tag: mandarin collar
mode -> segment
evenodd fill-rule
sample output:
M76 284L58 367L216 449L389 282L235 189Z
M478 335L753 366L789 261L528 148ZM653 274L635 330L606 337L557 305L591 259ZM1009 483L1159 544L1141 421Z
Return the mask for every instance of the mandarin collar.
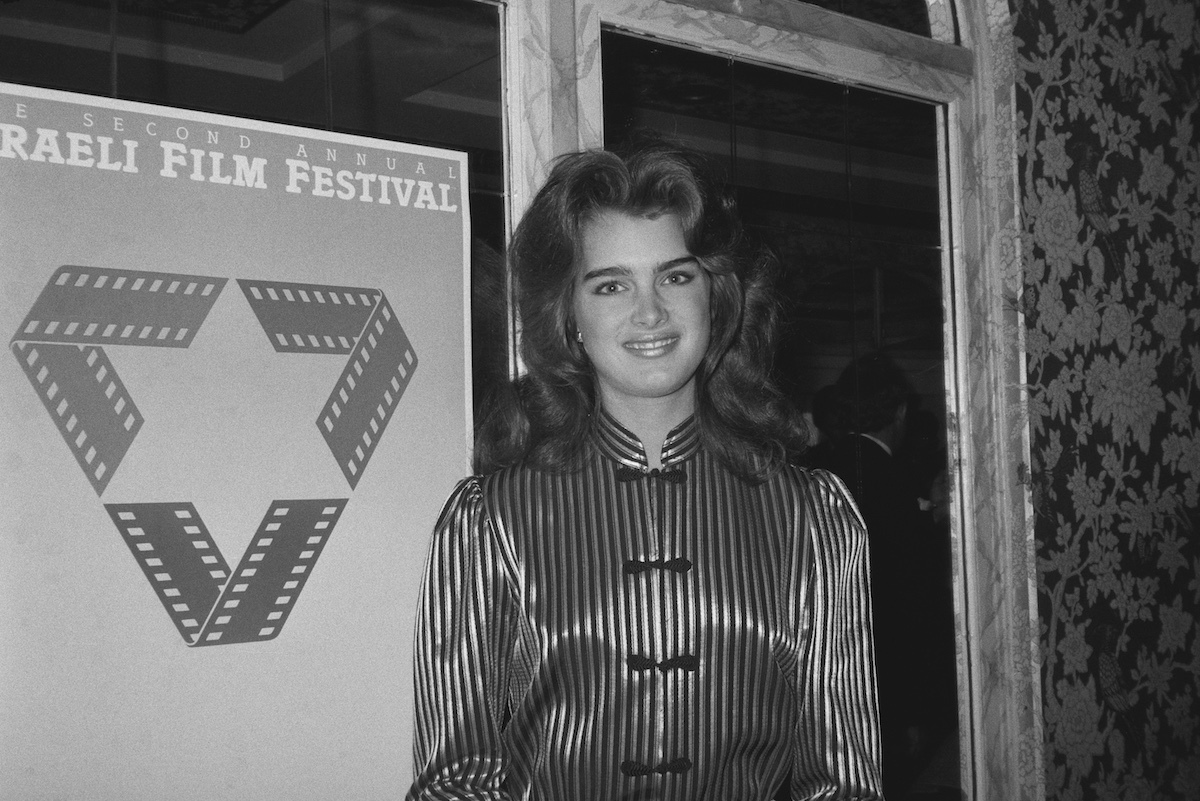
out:
M648 470L648 461L643 445L637 436L623 426L610 414L602 409L594 416L595 439L599 449L602 453L620 464L642 470ZM700 444L699 426L695 415L691 415L669 433L663 445L662 457L663 467L667 468L679 463L696 453Z

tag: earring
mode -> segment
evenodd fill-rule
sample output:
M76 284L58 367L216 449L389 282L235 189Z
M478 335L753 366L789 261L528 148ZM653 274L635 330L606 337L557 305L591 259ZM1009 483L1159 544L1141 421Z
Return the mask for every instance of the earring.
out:
M576 331L575 336L577 343L583 344L583 336L581 331Z

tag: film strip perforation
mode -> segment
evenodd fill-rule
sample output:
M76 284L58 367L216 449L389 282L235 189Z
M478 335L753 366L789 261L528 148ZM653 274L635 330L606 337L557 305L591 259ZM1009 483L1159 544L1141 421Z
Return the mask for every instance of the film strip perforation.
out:
M350 485L356 485L375 450L395 408L415 369L417 358L385 295L374 312L318 418L317 425Z
M207 645L257 641L275 638L283 626L345 505L346 499L327 500L274 501L236 569L230 583L217 601L195 645Z
M273 348L280 353L337 353L351 356L317 418L317 426L351 487L356 486L417 363L416 356L385 295L377 289L371 289L237 279Z
M236 569L231 570L194 507L190 503L108 504L106 508L142 571L185 642L192 646L258 641L277 637L346 505L348 499L309 499L273 502Z
M55 270L18 329L10 346L54 423L95 492L102 495L140 429L144 419L102 347L110 344L186 348L218 297L226 279L158 272L143 272L93 267L62 266Z
M51 343L34 344L17 341L12 346L14 354L58 431L96 493L101 495L144 422L142 417L102 349Z
M56 271L20 327L18 338L47 341L98 344L120 344L165 347L186 347L223 288L226 279L159 272L139 272L106 268L63 266Z
M260 280L238 279L238 283L274 349L282 353L349 354L357 339L382 294L379 290L374 289Z
M53 286L77 289L109 289L117 291L139 292L143 290L154 293L166 286L165 294L174 294L183 286L183 295L194 295L199 289L199 296L206 297L220 290L226 279L164 273L146 273L108 268L87 268L64 266L58 269L50 281Z
M199 635L202 622L218 595L228 568L208 531L191 503L157 503L153 504L107 504L106 508L161 603L185 640L191 644Z

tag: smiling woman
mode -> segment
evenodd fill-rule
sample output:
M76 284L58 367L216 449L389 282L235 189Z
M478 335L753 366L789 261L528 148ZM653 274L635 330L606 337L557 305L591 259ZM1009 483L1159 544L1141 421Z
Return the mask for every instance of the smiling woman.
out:
M650 218L604 210L584 224L573 310L580 342L594 369L597 388L603 407L619 419L631 420L636 430L656 429L658 436L647 432L642 442L661 441L673 425L695 410L694 376L709 344L709 278L687 249L679 216L669 213ZM653 444L647 449L651 467L661 466L661 456Z
M509 251L523 327L522 350L528 374L497 402L477 441L477 475L458 484L435 527L419 608L416 659L415 780L408 798L650 798L704 800L793 798L880 799L880 757L867 583L865 529L846 488L829 473L796 468L790 461L804 441L803 427L768 377L777 316L770 290L771 262L744 247L733 205L693 152L652 140L623 152L589 151L561 158L520 224Z

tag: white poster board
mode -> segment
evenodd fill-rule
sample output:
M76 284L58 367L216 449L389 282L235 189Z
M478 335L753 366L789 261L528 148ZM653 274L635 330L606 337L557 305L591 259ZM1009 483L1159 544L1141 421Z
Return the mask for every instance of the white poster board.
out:
M0 799L217 800L402 798L411 776L411 648L414 608L429 533L445 496L468 468L470 427L467 163L461 153L168 108L0 84L0 330L11 342L0 375Z

